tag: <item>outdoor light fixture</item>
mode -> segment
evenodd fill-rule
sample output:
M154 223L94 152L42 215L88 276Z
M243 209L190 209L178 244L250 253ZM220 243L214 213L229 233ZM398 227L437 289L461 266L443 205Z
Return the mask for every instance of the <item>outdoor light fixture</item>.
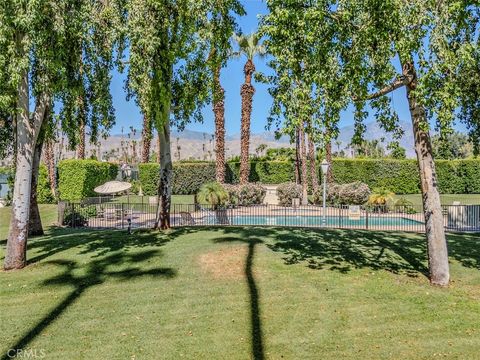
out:
M327 173L330 165L329 164L325 158L321 164L321 166L323 177L323 224L325 227L326 223L326 191L327 183L326 181L327 177Z

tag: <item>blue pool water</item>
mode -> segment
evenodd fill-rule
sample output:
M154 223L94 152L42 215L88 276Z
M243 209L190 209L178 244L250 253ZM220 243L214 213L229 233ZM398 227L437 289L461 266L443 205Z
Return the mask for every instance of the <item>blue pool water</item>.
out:
M306 226L319 227L324 225L322 216L280 216L276 215L268 216L257 216L245 215L228 216L228 225L257 225L280 226ZM347 227L358 227L363 228L368 226L399 227L419 226L424 223L403 217L369 216L368 218L362 217L358 220L352 220L347 217L331 216L326 216L326 226ZM209 216L205 225L214 225L219 223L218 219L213 216Z

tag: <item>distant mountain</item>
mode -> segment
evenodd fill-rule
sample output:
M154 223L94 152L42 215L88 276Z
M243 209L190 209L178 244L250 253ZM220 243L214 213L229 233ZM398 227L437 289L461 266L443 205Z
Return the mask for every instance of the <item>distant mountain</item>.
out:
M384 137L383 147L384 147L393 140L392 134L388 133L376 122L371 122L366 124L366 130L364 136L365 140L380 140ZM412 123L405 121L401 121L399 126L404 130L404 134L399 142L402 147L406 149L407 157L415 157ZM340 149L344 149L348 147L354 134L354 125L350 125L341 128L338 140L340 143ZM334 141L332 145L337 152L337 145Z
M214 145L215 147L213 134L206 132L202 132L185 129L181 132L174 130L171 135L172 147L172 155L174 160L183 159L199 159L211 160L215 159ZM101 141L101 150L102 154L117 152L117 154L121 152L122 143L135 143L137 155L139 158L141 150L141 131L137 130L135 136L121 135L113 135L106 139ZM273 131L265 131L260 133L255 133L251 135L250 153L255 154L257 149L260 144L265 144L268 148L291 147L290 140L286 135L277 140ZM369 140L377 139L379 140L384 139L383 146L386 147L393 139L392 135L385 132L376 121L366 124L366 130L364 137ZM354 133L354 126L350 125L341 128L339 134L338 140L332 143L334 151L343 150L348 148ZM404 130L404 135L400 140L400 145L406 149L407 157L414 157L415 154L412 133L412 125L408 122L401 122L401 126ZM240 155L240 134L234 134L226 137L226 154L227 158ZM87 148L88 155L97 149L90 145ZM156 139L152 140L152 152L156 150ZM65 157L74 157L74 152L67 152Z

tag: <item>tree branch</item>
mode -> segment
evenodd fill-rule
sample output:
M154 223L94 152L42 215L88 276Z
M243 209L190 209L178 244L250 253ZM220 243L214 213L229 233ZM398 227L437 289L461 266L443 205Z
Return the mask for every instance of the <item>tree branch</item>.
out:
M394 81L390 84L383 88L378 91L368 95L365 97L361 98L354 95L353 94L352 98L354 101L361 101L370 100L386 95L391 92L403 86L407 85L412 81L411 77L406 76L402 75L403 76L400 76Z

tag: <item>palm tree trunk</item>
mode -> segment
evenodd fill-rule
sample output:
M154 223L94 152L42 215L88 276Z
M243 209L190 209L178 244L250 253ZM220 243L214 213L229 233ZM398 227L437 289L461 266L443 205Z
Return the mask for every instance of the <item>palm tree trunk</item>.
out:
M224 98L225 100L224 90L220 82L220 74L221 66L219 66L215 69L214 78L213 103L213 110L215 118L215 144L216 166L216 180L221 183L225 182L226 169L225 160L225 117Z
M437 183L438 184L432 150L431 141L429 131L424 129L428 127L428 122L425 110L422 105L418 102L415 91L417 83L416 76L416 72L412 61L403 65L404 72L414 80L407 85L407 98L409 105L413 127L415 149L417 156L421 182L421 187L425 220L430 277L430 282L435 285L446 286L449 282L449 271L448 254L443 219L443 215Z
M300 147L301 167L301 174L302 194L302 205L308 205L308 179L306 147L305 134L304 129L300 126L298 130L299 132Z
M57 190L56 171L54 151L54 146L53 141L49 139L49 140L46 141L45 146L45 154L44 156L48 174L51 190L54 197L57 198Z
M150 151L152 135L152 131L151 122L147 117L148 116L144 115L143 118L142 140L142 157L141 162L144 163L148 163L149 161L150 155Z
M242 105L241 120L241 143L240 166L240 183L243 184L248 183L250 170L249 157L250 127L253 97L255 90L251 83L252 75L256 69L251 59L248 59L244 67L245 81L241 88Z
M315 148L315 145L311 135L308 135L308 150L310 165L310 174L312 186L312 190L314 194L315 193L317 192L319 188L319 182L318 175L316 167Z

